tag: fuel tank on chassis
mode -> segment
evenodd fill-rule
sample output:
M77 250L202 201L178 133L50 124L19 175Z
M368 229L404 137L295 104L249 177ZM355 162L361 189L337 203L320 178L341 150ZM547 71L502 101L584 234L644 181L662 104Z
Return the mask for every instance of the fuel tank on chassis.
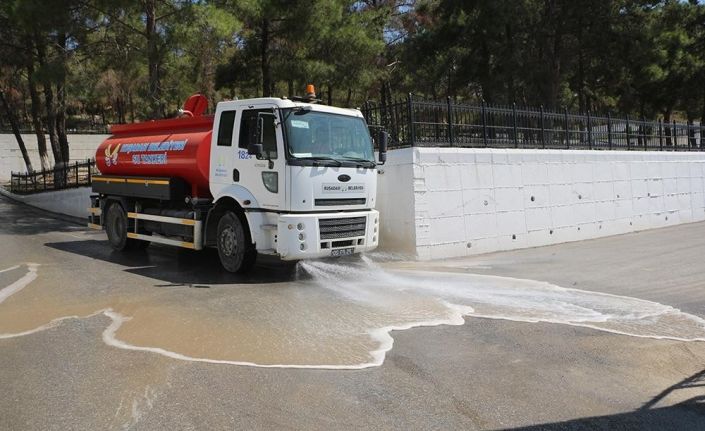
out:
M105 175L149 177L178 177L190 184L192 197L210 197L209 180L210 151L213 121L213 117L208 116L163 120L132 124L112 126L112 135L99 146L96 153L96 163L100 172Z

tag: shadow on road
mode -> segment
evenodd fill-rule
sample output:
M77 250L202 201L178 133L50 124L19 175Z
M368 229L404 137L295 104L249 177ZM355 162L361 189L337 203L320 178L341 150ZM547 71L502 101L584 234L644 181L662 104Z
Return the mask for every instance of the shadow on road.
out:
M258 256L258 263L249 274L242 275L229 273L221 267L216 249L196 251L152 244L147 250L141 251L118 252L112 249L107 241L89 240L46 243L45 246L55 249L126 267L124 271L161 281L159 287L189 286L198 288L213 284L255 284L289 282L296 278L296 263L284 262L265 256Z
M515 431L564 430L647 430L705 430L705 395L696 396L668 407L656 408L651 408L672 393L679 390L691 388L702 388L705 392L705 369L669 387L661 392L639 409L632 412L602 416L575 419L567 421L516 428L511 429Z
M64 232L68 232L80 230L80 226L70 223L63 219L57 218L58 216L29 206L24 204L15 202L0 194L0 203L5 204L0 206L0 232L12 235L33 235L45 233Z

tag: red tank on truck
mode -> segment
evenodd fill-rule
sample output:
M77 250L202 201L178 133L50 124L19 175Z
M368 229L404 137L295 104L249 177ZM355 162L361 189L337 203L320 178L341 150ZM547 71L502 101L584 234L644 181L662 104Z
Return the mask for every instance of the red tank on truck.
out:
M386 161L387 133L381 132L378 139L379 157L375 159L373 142L363 116L358 110L338 108L317 103L313 86L308 86L305 97L249 99L219 102L213 115L206 115L207 103L202 95L190 96L176 118L113 126L109 137L97 148L96 163L101 174L93 176L89 227L106 231L110 247L124 252L147 247L151 242L198 250L216 248L223 267L230 272L246 272L252 268L259 254L275 255L284 260L345 256L372 250L378 246L380 219L375 207L378 166Z

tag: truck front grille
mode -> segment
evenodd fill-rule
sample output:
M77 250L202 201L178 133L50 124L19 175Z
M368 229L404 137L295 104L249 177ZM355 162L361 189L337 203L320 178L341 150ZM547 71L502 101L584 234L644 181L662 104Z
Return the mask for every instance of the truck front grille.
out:
M366 217L361 217L342 218L328 219L319 219L320 240L347 238L365 236L366 221Z
M333 198L331 199L315 199L314 203L317 206L326 206L349 205L363 205L367 202L365 198Z

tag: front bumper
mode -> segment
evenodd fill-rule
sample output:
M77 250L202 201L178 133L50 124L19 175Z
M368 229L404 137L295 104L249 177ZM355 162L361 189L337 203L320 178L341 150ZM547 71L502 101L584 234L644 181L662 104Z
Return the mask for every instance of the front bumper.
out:
M324 214L295 214L279 215L278 224L276 246L277 253L282 260L296 260L327 257L339 252L334 250L351 249L352 253L359 253L375 249L378 245L379 231L379 212L374 210ZM364 222L364 231L362 227Z

